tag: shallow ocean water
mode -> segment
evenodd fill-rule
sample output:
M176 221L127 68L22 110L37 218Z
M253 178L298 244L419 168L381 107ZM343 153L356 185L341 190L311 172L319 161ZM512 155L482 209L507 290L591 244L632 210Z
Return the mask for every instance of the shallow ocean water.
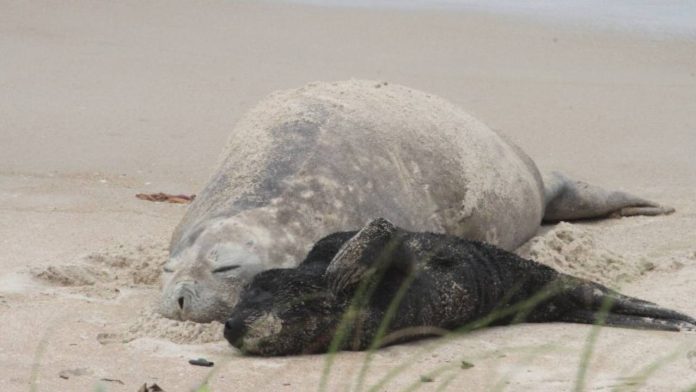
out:
M588 25L603 28L662 35L696 37L696 0L523 0L278 0L284 2L329 6L372 8L394 8L408 10L437 9L442 10L468 10L501 14L518 15L567 24Z

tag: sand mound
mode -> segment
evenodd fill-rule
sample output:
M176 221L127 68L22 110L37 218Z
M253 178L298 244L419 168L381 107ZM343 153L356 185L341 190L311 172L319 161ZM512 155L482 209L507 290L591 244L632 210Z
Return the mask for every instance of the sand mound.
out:
M33 270L32 274L36 277L42 280L61 286L85 286L112 281L114 277L109 274L106 270L94 266L86 265L75 265L72 264L68 265L50 266L44 269Z
M31 270L32 276L55 285L71 287L102 285L117 282L119 286L130 285L157 285L162 265L167 261L167 246L160 242L143 245L132 248L122 245L96 253L86 255L72 263Z
M175 343L186 344L199 344L223 340L223 332L224 326L221 322L201 323L197 323L190 321L178 321L165 318L152 310L147 309L141 311L135 321L129 326L127 331L122 333L102 333L97 336L98 341L103 344L116 343L127 343L136 339L146 337L162 339L168 340Z
M69 288L71 293L76 293L92 298L115 299L123 287L152 288L158 284L162 266L167 260L168 252L164 241L156 241L134 247L120 245L110 249L86 255L69 264L52 266L30 271L34 277L54 285ZM187 321L179 321L164 318L149 306L140 311L136 319L127 328L126 332L109 332L101 333L96 337L102 344L117 343L125 343L144 337L164 339L175 343L196 344L219 341L223 339L223 324L218 322L203 324Z
M532 239L516 252L523 257L535 260L568 274L582 278L593 280L611 287L616 287L627 281L634 280L646 271L655 267L643 259L620 254L606 248L596 241L592 234L587 230L572 224L561 222L545 234Z
M224 326L221 322L202 323L198 323L190 321L180 321L168 319L163 317L154 311L142 311L135 322L130 326L126 336L133 339L143 337L153 337L165 339L178 343L182 343L195 344L219 341L223 339L223 332Z
M696 260L696 250L683 250L670 253L669 255L655 259L650 259L647 257L643 257L644 262L651 270L671 272L681 270L686 265L693 265Z

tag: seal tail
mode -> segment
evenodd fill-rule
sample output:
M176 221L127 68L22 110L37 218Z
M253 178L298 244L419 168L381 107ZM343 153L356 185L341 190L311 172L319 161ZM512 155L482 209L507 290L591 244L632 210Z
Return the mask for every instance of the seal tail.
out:
M679 312L661 307L653 303L624 295L593 282L584 282L570 291L569 295L576 307L560 317L561 321L632 328L675 331L687 330L696 331L696 319Z

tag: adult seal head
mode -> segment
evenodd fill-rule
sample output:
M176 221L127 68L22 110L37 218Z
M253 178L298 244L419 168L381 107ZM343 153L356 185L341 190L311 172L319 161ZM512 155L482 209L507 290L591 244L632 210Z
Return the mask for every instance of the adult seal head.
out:
M408 230L444 233L489 242L511 251L533 236L542 220L567 220L617 215L662 214L672 210L621 192L611 192L552 173L543 179L533 161L524 152L466 112L441 98L399 85L353 80L333 83L314 83L298 89L273 93L248 112L234 128L216 172L188 210L171 238L170 257L164 268L160 312L167 317L205 322L224 319L237 301L240 290L257 272L272 268L297 266L312 244L328 233L361 227L372 218L383 217Z

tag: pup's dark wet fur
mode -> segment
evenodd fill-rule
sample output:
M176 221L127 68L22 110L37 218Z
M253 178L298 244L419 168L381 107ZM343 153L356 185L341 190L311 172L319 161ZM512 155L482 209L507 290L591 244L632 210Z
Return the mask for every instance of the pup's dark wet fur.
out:
M335 233L319 240L298 268L268 270L257 275L245 290L225 326L225 339L245 353L259 355L283 355L326 352L333 343L335 349L360 350L414 339L464 327L468 329L488 325L521 322L572 322L593 324L600 320L607 325L625 327L676 331L696 328L696 320L686 315L634 298L622 295L599 284L562 274L548 267L486 244L440 234L407 232L382 219L376 219L358 232Z

